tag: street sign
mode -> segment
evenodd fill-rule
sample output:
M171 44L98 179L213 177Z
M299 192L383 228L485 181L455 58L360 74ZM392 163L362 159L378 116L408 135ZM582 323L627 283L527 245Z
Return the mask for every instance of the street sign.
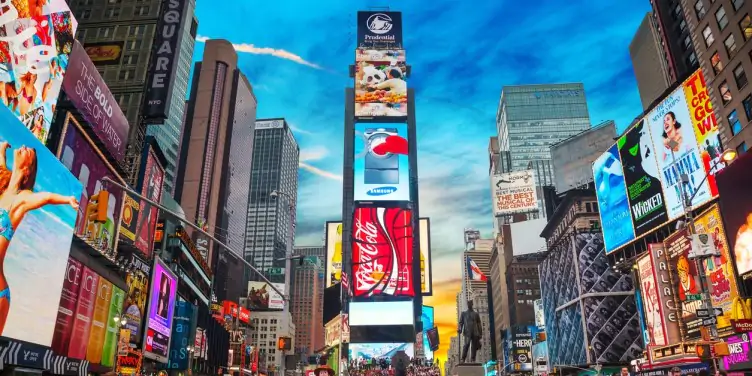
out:
M702 295L700 294L687 294L686 297L687 301L697 301L702 300Z
M280 267L273 267L268 269L268 274L271 275L284 275L284 269Z
M717 323L717 321L716 317L709 317L711 318L706 318L702 320L702 325L705 326L711 326Z
M706 318L710 316L709 311L708 309L697 309L696 312L697 317L700 318Z
M723 315L723 311L722 308L713 308L714 316L721 316Z

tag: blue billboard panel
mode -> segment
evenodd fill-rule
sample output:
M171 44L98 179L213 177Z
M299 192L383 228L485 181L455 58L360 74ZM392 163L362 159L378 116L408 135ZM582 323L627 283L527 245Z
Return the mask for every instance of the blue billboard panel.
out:
M607 254L635 238L635 233L633 227L622 165L617 144L613 146L593 162L593 174L599 206L599 210L604 241Z
M407 124L394 123L378 124L370 123L356 123L355 128L353 176L354 186L354 201L359 202L388 201L410 201L410 195Z
M422 310L421 319L423 327L423 334L422 332L423 340L424 354L426 359L433 359L433 351L431 351L427 333L429 329L433 328L435 325L434 307L423 305Z

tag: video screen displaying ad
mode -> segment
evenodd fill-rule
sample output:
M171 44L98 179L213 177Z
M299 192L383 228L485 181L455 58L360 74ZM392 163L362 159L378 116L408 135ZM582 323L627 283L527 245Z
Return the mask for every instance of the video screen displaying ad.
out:
M280 310L284 308L284 301L282 296L276 291L268 286L268 283L264 282L248 281L248 294L247 298L248 306L247 308L254 311ZM282 283L273 283L274 287L283 292L285 291L285 285Z
M108 151L117 161L124 159L128 133L130 126L117 101L112 94L84 48L79 42L75 40L70 57L70 63L63 82L63 88L67 97L78 110Z
M744 371L749 370L752 366L752 344L750 344L750 337L749 333L743 333L743 334L732 336L725 339L729 349L729 355L721 357L722 366L724 370L728 372L735 371Z
M747 153L740 156L716 176L720 198L721 210L723 214L725 227L728 240L734 255L738 274L743 277L752 270L752 195L750 195L750 187L752 187L752 153Z
M374 52L370 53L357 54L362 57L366 55L377 59L356 61L355 70L355 117L377 117L384 116L403 117L407 116L407 86L406 82L407 68L404 58L404 52L389 56L391 51Z
M421 333L423 341L422 342L424 350L424 355L426 359L433 359L433 352L430 345L428 335L428 330L436 325L435 324L434 307L423 305L422 310L421 319L424 331Z
M120 329L120 323L114 321L114 317L121 317L126 292L114 286L111 299L108 318L106 322L106 330L101 357L101 365L108 367L112 367L117 353L119 331ZM124 339L127 344L128 338Z
M79 295L75 310L71 331L71 340L68 351L68 357L79 359L85 359L87 351L88 341L91 333L93 317L98 293L97 289L100 278L98 274L86 267L83 267L81 279L82 286L79 290Z
M155 257L152 273L151 288L148 311L143 352L145 357L155 360L161 363L166 363L167 360L172 328L173 314L175 305L177 282L177 278L169 268L159 257Z
M349 324L351 327L356 326L375 326L398 325L413 325L414 320L413 301L397 301L395 302L351 302L349 305Z
M429 218L419 218L420 244L420 262L421 284L421 292L423 296L431 296L433 292L432 289L432 273L431 254L430 231L430 222Z
M58 150L58 155L64 166L75 175L83 186L83 193L78 210L75 232L78 237L86 240L93 247L109 257L113 258L117 249L118 225L123 203L123 191L118 187L103 180L106 176L125 185L114 168L101 153L87 134L83 132L81 126L70 113L67 113L62 141ZM99 200L107 200L107 218L105 222L101 223L89 220L87 213L88 207L97 205L90 199L103 190L107 191L107 197L98 197Z
M696 312L698 308L702 308L702 302L690 299L690 295L695 295L701 293L699 274L695 266L695 262L689 259L689 254L692 247L689 236L689 230L685 229L676 232L664 240L664 245L668 259L669 265L669 270L673 273L674 288L676 292L676 299L680 304L681 309L680 316L682 317L681 324L685 339L691 340L701 338L701 334L700 329L702 325L702 318L699 318Z
M657 158L669 219L672 220L684 214L683 200L693 196L692 207L705 203L712 198L707 182L703 182L705 175L693 126L683 88L679 88L662 101L646 118L649 124L653 142L652 154ZM689 184L683 184L681 180L681 174L687 174L689 178Z
M141 186L141 195L155 202L159 203L161 199L165 170L160 164L156 155L152 148L149 146L145 152L144 163ZM158 208L141 200L138 213L139 215L136 230L136 247L148 257L151 255L154 241L154 232L159 212Z
M648 127L643 118L639 123L627 131L617 142L619 153L621 159L636 237L642 235L667 222L668 218L660 180L660 171L657 164Z
M176 308L173 327L168 368L182 370L188 369L190 353L185 350L192 346L194 341L193 328L196 324L196 317L194 317L196 310L196 306L189 302L179 300L176 304Z
M593 163L593 174L599 208L600 217L606 252L608 254L623 245L634 239L635 235L631 215L623 169L617 145L613 145Z
M699 150L703 168L708 175L707 182L710 190L711 196L716 197L718 193L715 174L724 168L725 164L721 157L723 152L718 125L713 109L702 70L697 70L694 74L687 79L683 84L684 91L689 110L691 121Z
M391 124L355 123L355 129L353 175L354 189L354 201L366 202L381 201L410 201L410 196L407 124Z
M413 284L413 238L412 211L408 209L396 208L366 207L355 208L355 213L353 222L352 265L353 284L352 289L354 297L368 297L377 295L414 297L415 291Z
M325 287L330 287L339 282L341 277L342 267L342 222L326 222L326 264Z
M135 344L140 344L142 337L142 323L145 318L146 308L146 303L149 292L149 278L151 274L151 267L148 263L135 256L131 258L131 263L134 267L131 273L127 273L126 282L128 289L124 305L126 322L124 328L129 330L131 334L130 343Z
M357 15L357 44L358 48L383 48L402 49L402 16L401 12L387 11L359 11Z
M5 302L7 308L0 311L0 336L25 341L49 347L52 340L71 243L83 186L50 151L6 108L0 106L0 166L0 181L5 181L2 204L0 204L0 237L5 239L0 246L0 261L4 272L0 274L0 302Z
M349 359L353 360L357 360L390 359L400 351L404 351L411 359L414 355L414 343L349 343Z
M695 218L695 229L697 234L709 234L716 248L720 252L720 256L707 257L703 262L709 280L710 296L713 307L723 309L723 314L717 317L718 322L716 326L720 333L729 333L733 331L731 324L732 306L734 299L739 296L739 290L731 261L732 257L723 224L719 207L717 204Z
M397 49L389 50L377 49L358 48L356 51L356 55L355 62L381 61L385 61L406 62L406 57L405 50Z
M43 143L47 140L51 122L71 53L77 28L77 23L65 0L50 0L31 7L25 2L12 1L5 2L3 6L4 24L15 31L12 36L5 37L6 41L0 49L0 97L8 109Z

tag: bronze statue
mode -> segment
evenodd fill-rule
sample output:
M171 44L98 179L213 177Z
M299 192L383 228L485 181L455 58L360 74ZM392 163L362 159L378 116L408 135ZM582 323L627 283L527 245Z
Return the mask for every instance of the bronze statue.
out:
M468 309L464 312L461 315L458 328L458 335L463 333L465 341L462 352L461 363L465 363L470 345L472 344L472 362L476 362L477 351L480 349L481 345L482 327L480 315L475 311L473 309L473 304L472 300L467 302Z

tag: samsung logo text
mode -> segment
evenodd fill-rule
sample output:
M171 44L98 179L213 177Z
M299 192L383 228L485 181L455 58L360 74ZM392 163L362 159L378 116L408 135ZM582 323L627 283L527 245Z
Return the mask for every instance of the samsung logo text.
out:
M392 187L386 186L388 187L382 187L374 188L366 192L367 195L372 196L382 196L387 195L393 193L397 191L397 187Z

